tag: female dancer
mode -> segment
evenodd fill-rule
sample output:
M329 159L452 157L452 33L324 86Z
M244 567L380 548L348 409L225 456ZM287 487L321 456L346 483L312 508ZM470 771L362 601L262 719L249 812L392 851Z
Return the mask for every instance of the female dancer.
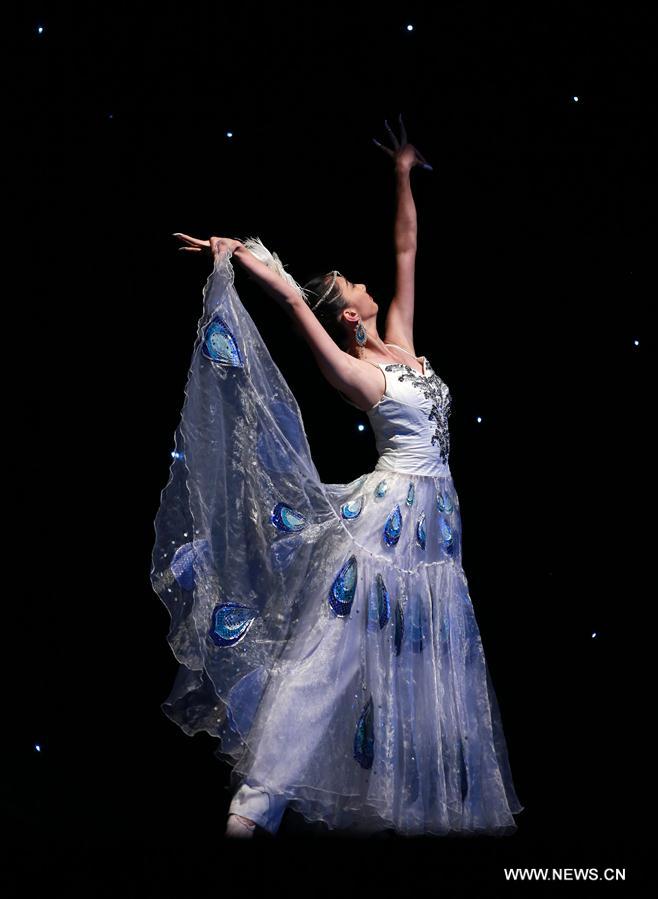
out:
M513 785L501 720L462 564L459 502L448 463L450 392L426 356L416 357L413 334L416 215L410 184L411 167L428 164L407 138L400 116L401 142L391 132L393 148L380 147L394 159L398 191L395 237L397 266L396 287L380 338L377 328L378 305L366 288L335 270L300 287L258 239L181 237L188 252L212 251L216 265L208 281L170 472L157 516L151 582L172 616L168 640L181 666L163 711L189 735L204 730L221 740L216 756L232 763L233 795L225 834L251 837L257 825L274 835L287 806L327 826L368 834L390 828L401 834L506 834L518 828L512 816L522 810ZM310 347L324 377L346 400L369 416L379 456L375 469L347 484L323 484L313 463L298 405L235 290L229 258L234 257L284 310Z

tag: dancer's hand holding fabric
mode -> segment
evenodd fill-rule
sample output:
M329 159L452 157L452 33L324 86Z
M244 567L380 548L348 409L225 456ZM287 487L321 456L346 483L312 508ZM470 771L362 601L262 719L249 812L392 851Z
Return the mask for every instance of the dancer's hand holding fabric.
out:
M181 250L191 252L202 252L208 249L216 259L223 252L229 250L233 253L237 247L244 245L238 240L229 238L212 236L207 240L197 239L178 232L173 234L192 245L178 248Z
M408 171L415 165L419 165L426 169L433 171L432 167L412 144L408 143L406 129L403 123L401 114L399 114L400 132L400 140L398 140L385 119L385 125L391 137L394 149L387 148L373 137L373 142L394 159L396 167Z

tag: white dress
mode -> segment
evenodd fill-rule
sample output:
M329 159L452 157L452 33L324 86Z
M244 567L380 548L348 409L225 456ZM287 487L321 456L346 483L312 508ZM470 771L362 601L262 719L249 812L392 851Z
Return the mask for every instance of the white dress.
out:
M236 293L228 263L218 263L209 280L170 477L157 517L152 584L173 616L168 640L181 665L164 712L190 735L204 729L221 740L216 756L231 762L231 788L237 788L230 808L275 832L287 806L311 821L366 834L390 828L401 834L508 834L518 829L513 816L522 810L513 785L502 724L461 559L461 523L458 498L449 468L450 391L424 356L422 374L410 365L379 363L387 386L381 400L367 412L379 456L375 469L346 484L323 484L312 464L299 409Z

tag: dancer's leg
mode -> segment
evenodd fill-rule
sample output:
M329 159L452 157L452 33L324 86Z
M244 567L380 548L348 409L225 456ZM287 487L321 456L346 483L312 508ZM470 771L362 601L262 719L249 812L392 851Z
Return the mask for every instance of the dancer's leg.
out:
M251 780L245 779L235 794L230 804L229 814L238 814L254 822L271 833L275 834L280 825L286 805L286 800L282 797L270 794L263 787Z
M286 784L304 783L305 773L316 754L325 751L322 743L326 733L335 725L342 735L345 746L351 749L355 722L352 715L349 721L336 721L336 703L342 696L350 696L361 687L360 639L362 633L356 628L345 628L345 621L326 618L311 630L305 641L301 640L295 645L293 658L288 659L289 667L271 698L264 701L257 740L257 750L249 771L230 804L229 814L239 814L272 833L277 831L287 804L284 792ZM280 793L267 791L268 784L278 785Z

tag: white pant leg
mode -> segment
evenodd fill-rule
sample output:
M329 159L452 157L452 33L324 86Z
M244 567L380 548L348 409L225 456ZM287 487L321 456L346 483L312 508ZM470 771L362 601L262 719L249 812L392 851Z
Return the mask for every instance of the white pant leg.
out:
M270 794L264 788L252 781L245 779L236 792L230 804L229 813L238 814L250 819L260 826L272 833L277 833L287 803L284 798Z

